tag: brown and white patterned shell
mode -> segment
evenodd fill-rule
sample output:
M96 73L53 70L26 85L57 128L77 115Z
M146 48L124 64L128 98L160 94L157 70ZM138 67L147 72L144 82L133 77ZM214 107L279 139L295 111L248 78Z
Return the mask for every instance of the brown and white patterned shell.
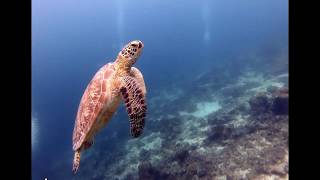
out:
M75 126L73 132L73 150L79 149L85 141L92 139L92 137L101 127L103 123L96 121L106 121L106 119L101 120L100 116L106 118L112 118L106 115L102 116L102 113L111 106L116 106L116 104L112 103L114 100L112 94L113 78L115 71L113 63L108 63L101 68L95 75L91 81L88 85L81 99L78 110L76 120ZM117 107L111 108L116 109ZM114 114L112 112L110 115Z

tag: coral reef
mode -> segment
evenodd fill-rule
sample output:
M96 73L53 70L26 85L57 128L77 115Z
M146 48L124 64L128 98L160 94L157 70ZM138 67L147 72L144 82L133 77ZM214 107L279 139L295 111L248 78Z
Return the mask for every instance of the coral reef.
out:
M277 91L274 92L274 96L275 96L273 101L272 108L272 112L275 114L279 115L284 114L288 114L289 95L288 93L289 93L287 88L282 88Z
M271 92L271 95L266 93L264 94L260 94L249 101L252 113L258 115L256 114L260 114L262 115L268 112L272 112L276 115L283 115L288 114L288 107L289 101L288 88L284 87L282 88L270 90L269 88L268 92ZM269 97L267 96L271 96L271 98Z
M262 94L259 94L259 95L251 99L249 102L251 108L251 112L255 115L267 113L270 109L271 105L271 103L269 99L266 95Z
M230 138L232 134L232 128L227 127L223 125L219 125L215 126L211 127L211 128L208 132L208 140L213 141L218 141L225 140Z
M160 179L160 175L158 171L152 167L151 163L149 162L144 162L140 164L138 168L138 172L139 180L153 180Z
M203 73L195 79L196 84L182 90L174 86L168 87L149 100L150 108L144 133L139 139L133 139L123 134L102 139L102 136L96 138L99 144L109 144L94 147L84 158L78 179L131 179L149 180L168 179L197 179L201 180L214 179L274 179L288 179L288 88L286 87L287 75L267 75L250 72L241 73L237 72L223 72L223 68L216 68L214 72ZM236 73L239 77L234 79ZM213 76L216 80L212 81Z

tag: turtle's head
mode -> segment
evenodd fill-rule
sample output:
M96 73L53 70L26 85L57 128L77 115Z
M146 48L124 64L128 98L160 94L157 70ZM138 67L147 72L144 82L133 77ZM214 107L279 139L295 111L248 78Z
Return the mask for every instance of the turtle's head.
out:
M139 40L135 40L133 41L132 41L126 45L124 47L119 53L118 55L119 59L123 60L123 64L124 63L127 65L131 66L136 62L140 55L144 46L142 42Z

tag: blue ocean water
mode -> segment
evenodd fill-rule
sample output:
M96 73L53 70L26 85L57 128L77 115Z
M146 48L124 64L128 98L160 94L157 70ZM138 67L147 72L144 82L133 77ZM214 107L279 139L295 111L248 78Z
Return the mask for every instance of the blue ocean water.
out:
M179 119L184 117L174 115L185 111L178 108L196 106L196 101L189 102L188 99L210 99L210 91L217 91L237 79L239 75L247 72L264 73L264 77L287 73L286 65L288 61L288 1L280 0L226 0L222 1L210 0L139 0L135 1L123 0L96 0L92 1L78 0L32 0L32 7L32 173L33 179L98 179L109 179L116 176L120 179L129 179L137 176L122 176L115 174L110 164L124 160L128 166L139 164L124 159L128 153L134 153L130 151L123 151L131 139L127 114L122 105L106 128L97 135L95 144L81 160L79 174L73 176L71 171L73 158L72 143L72 135L77 109L82 95L87 85L97 70L106 63L114 61L118 53L125 44L136 39L142 40L145 46L141 56L135 65L143 73L148 92L147 98L150 106L144 134L142 138L151 134L160 126L166 127L166 123L157 122L157 126L153 126L158 119L169 114ZM171 146L162 146L162 150L168 149L173 154L176 150ZM151 157L160 154L150 149ZM218 86L210 86L210 83L221 82ZM150 140L144 142L154 144L151 136ZM209 89L199 88L208 85ZM133 142L139 144L139 139ZM175 98L181 100L175 102Z

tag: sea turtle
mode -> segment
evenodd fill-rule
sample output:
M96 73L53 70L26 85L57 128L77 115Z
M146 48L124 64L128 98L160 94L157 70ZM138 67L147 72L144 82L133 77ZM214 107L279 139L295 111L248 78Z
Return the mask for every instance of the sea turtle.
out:
M101 130L112 117L114 113L117 109L122 99L124 100L126 108L130 121L130 129L132 137L136 137L140 136L144 127L147 106L146 105L146 89L143 76L139 70L132 66L138 59L144 46L142 42L138 40L134 40L126 45L124 47L119 53L116 59L113 63L109 63L100 68L88 85L81 99L78 109L73 132L73 150L75 151L73 163L73 173L75 174L79 168L80 158L80 153L84 150L90 148L93 143L94 136Z

